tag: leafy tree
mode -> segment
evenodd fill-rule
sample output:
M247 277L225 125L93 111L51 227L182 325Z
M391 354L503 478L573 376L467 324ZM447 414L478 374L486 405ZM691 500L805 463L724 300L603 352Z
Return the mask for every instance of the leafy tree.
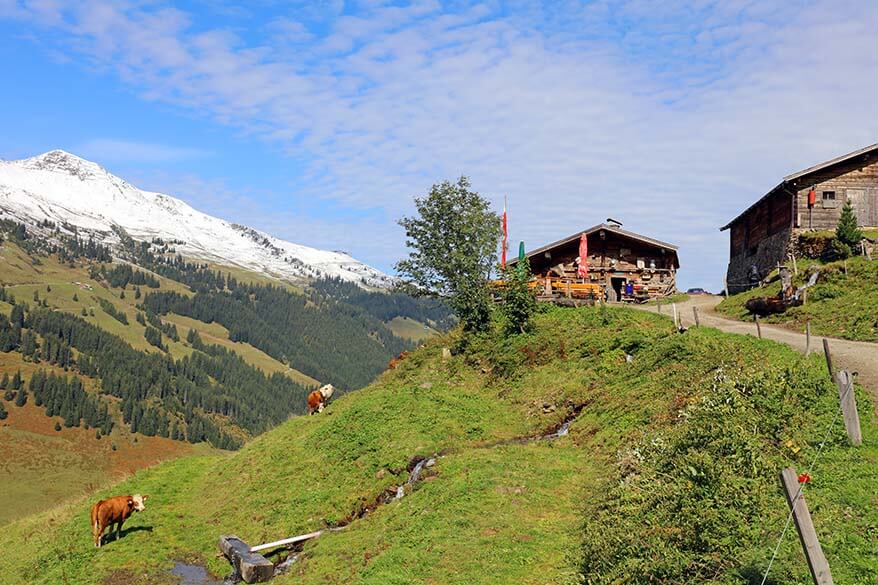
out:
M526 259L517 263L514 267L506 269L504 277L505 285L502 291L502 310L506 320L505 325L507 334L525 333L530 324L530 320L537 307L535 291L529 287L531 276L529 263Z
M846 245L852 250L856 251L857 247L864 237L862 231L859 229L857 219L850 201L846 201L843 207L836 230L836 236L840 242Z
M469 179L461 176L455 184L447 181L434 185L426 197L414 199L418 216L402 218L399 223L406 231L406 244L410 249L408 258L397 263L396 268L399 274L423 291L447 299L450 306L461 320L466 331L482 331L489 325L491 304L488 288L488 281L496 259L496 248L502 232L500 217L490 210L489 202L471 189Z

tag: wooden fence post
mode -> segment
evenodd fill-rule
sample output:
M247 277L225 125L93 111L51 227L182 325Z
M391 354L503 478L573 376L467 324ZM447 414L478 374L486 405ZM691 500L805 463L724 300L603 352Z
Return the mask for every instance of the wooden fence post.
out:
M830 350L829 346L829 342L825 337L823 340L823 345L826 362L830 379L834 380L833 370Z
M693 313L696 327L700 327L700 320L697 306L693 306Z
M662 314L662 303L661 299L658 299L657 302L657 312L660 314Z
M802 295L802 302L803 306L807 304L807 298L808 290L807 288L803 290Z
M838 387L840 404L842 411L846 430L850 441L852 445L857 446L862 445L862 439L860 423L857 411L852 375L846 370L842 369L836 374L836 383Z
M795 523L810 571L815 585L833 585L833 581L828 563L821 548L796 472L793 468L785 468L780 475L788 504L792 510Z
M754 320L756 325L758 338L762 339L761 327L760 320L758 315L754 315Z
M806 335L806 346L805 353L806 357L810 355L811 347L811 340L810 321L806 321L806 327L805 331Z

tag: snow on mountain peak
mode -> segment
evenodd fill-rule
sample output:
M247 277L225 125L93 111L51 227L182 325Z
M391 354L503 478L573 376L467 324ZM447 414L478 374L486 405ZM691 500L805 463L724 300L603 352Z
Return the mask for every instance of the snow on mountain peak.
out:
M35 227L45 219L63 225L72 226L111 246L119 243L118 227L136 240L151 241L157 238L174 243L176 251L188 257L223 265L237 266L284 280L299 280L324 277L336 277L366 286L384 288L392 286L394 279L344 253L325 251L285 241L254 229L207 215L196 210L183 201L165 194L142 191L108 172L99 165L62 150L53 150L38 156L18 161L0 161L0 218L9 218Z
M43 170L67 173L83 180L109 174L106 170L96 163L86 160L63 150L57 149L20 161L16 161L21 167L36 170Z

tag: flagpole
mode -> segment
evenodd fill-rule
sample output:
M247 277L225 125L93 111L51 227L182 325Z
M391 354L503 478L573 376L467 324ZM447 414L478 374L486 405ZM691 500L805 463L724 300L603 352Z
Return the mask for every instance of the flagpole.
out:
M501 264L504 269L506 268L507 260L508 238L507 211L507 196L504 194L504 204L502 220L503 236L501 256Z

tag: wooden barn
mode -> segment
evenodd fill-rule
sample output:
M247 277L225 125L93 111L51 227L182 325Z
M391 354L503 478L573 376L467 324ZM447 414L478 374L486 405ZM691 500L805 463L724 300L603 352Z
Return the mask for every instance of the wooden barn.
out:
M579 297L603 299L613 302L642 302L676 293L676 274L679 264L677 246L621 229L620 223L609 221L531 251L526 255L543 298L547 300L551 298ZM588 266L585 278L577 275L581 235L586 234Z
M850 200L861 227L878 227L878 143L869 146L789 175L756 202L720 229L730 231L730 260L727 271L727 287L730 292L739 292L750 287L752 280L764 277L780 263L784 263L793 250L796 239L801 232L812 230L834 230L845 202Z

